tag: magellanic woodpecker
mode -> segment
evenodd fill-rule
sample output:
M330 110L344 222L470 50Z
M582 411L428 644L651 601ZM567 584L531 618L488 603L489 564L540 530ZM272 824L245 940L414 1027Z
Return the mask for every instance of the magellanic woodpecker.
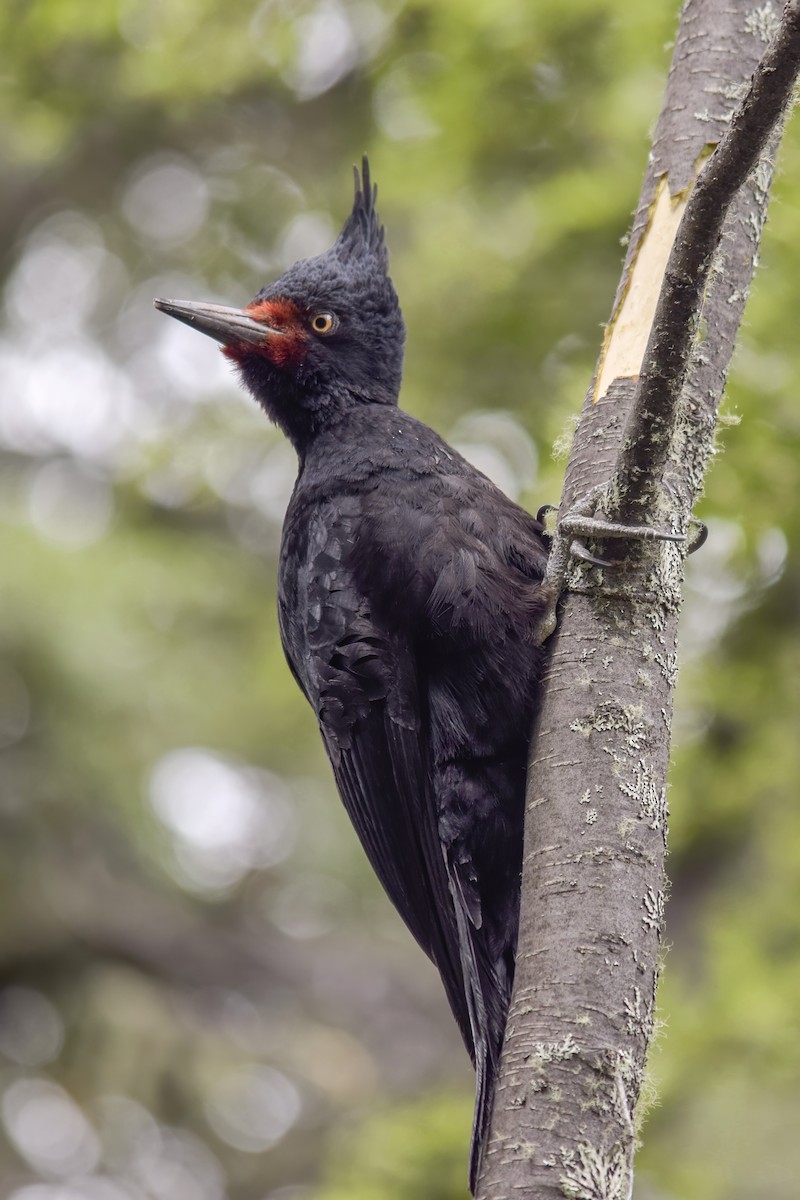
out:
M440 972L446 995L476 1069L477 1087L469 1182L474 1192L491 1114L493 1090L512 988L518 925L525 776L534 705L543 653L532 633L545 604L547 545L542 526L428 427L398 408L405 334L366 158L356 176L354 205L335 244L323 255L297 262L242 309L204 303L156 300L156 307L217 340L268 417L282 429L298 453L299 473L283 526L278 597L281 638L290 669L316 715L341 798L380 881L413 935Z

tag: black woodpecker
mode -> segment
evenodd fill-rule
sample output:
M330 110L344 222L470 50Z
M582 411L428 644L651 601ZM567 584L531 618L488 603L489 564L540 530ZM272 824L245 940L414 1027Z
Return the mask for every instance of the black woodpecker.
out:
M289 667L316 715L340 795L373 868L412 934L439 970L448 1000L475 1067L477 1088L469 1183L475 1191L512 987L518 926L526 762L543 652L532 633L544 606L547 544L541 524L513 502L430 428L398 408L405 332L365 158L350 213L335 244L323 255L296 263L243 309L158 299L156 307L219 341L257 402L293 443L300 468L283 527L279 583L280 632Z

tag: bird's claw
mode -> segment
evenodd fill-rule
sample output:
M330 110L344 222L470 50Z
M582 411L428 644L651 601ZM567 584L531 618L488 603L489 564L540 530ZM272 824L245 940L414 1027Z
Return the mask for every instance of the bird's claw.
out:
M688 543L687 554L690 555L694 553L704 545L708 537L708 526L702 521L692 516L689 521L689 525L697 531Z
M568 513L557 522L555 531L550 537L552 544L544 584L551 597L536 624L533 634L535 643L541 644L551 635L556 625L556 607L562 590L570 559L577 558L593 566L608 569L616 568L620 563L591 555L581 539L604 540L623 539L641 541L667 541L675 543L687 543L687 535L647 526L626 526L594 515L605 492L604 485L593 489ZM705 543L708 532L707 527L695 518L690 518L690 526L696 527L698 532L689 542L687 553L692 554ZM543 525L547 514L555 510L553 505L544 505L538 510L537 519Z
M684 536L646 526L626 526L596 518L569 514L558 527L567 533L578 533L585 537L604 540L609 539L651 540L681 542L685 540ZM574 538L570 545L570 555L594 566L612 569L617 566L617 562L592 555L580 539Z
M580 532L584 537L591 536L598 539L627 538L633 540L650 540L679 542L687 542L687 554L693 554L703 546L708 536L708 528L705 523L694 517L690 518L689 525L696 531L692 537L646 526L625 526L607 522L593 518L578 517L572 522L569 515L564 519L568 522L567 531ZM570 555L597 567L613 568L617 566L618 562L597 557L589 552L581 540L574 538L570 544Z
M628 540L651 540L681 542L686 540L685 535L648 526L630 526L608 521L602 518L586 515L578 510L574 510L559 521L557 528L559 533L576 535L595 540L623 539Z
M614 562L592 555L580 540L575 539L571 542L570 549L570 555L594 566L606 568L612 568L616 565Z

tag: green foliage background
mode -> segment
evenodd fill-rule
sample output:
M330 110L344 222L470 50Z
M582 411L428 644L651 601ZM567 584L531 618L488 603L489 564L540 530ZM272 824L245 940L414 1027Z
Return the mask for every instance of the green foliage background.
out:
M431 1200L464 1198L471 1077L435 977L377 889L336 799L311 718L280 657L274 609L275 556L293 456L240 392L214 347L151 310L153 295L243 302L293 258L325 247L350 205L350 163L369 150L410 335L403 404L463 445L530 507L557 499L563 463L550 453L580 406L607 317L669 59L675 5L607 0L239 0L8 1L0 10L0 242L6 305L0 337L0 1066L0 1191L14 1200ZM798 725L800 662L800 408L797 404L800 126L787 134L762 259L725 404L729 418L701 512L712 530L707 548L690 562L672 790L670 946L659 1003L665 1027L650 1065L658 1100L645 1125L636 1189L638 1200L795 1197L800 1152L800 831Z

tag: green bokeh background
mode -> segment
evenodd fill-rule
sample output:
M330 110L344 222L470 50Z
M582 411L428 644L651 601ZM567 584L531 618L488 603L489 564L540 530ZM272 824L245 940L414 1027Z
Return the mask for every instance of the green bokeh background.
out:
M5 304L0 339L0 1194L21 1200L464 1200L471 1076L436 978L377 888L337 800L312 720L281 659L275 617L275 556L294 457L245 397L213 345L151 310L153 295L244 302L294 258L325 248L350 206L350 163L369 150L409 334L403 405L450 437L531 509L559 497L563 443L591 375L663 87L677 14L673 3L618 0L266 0L7 1L0 11L0 252ZM676 725L666 969L659 999L663 1029L650 1063L654 1095L638 1161L636 1200L790 1200L800 1174L800 695L800 437L798 307L800 292L800 124L785 139L763 253L724 406L728 418L700 512L711 528L708 546L689 565Z

